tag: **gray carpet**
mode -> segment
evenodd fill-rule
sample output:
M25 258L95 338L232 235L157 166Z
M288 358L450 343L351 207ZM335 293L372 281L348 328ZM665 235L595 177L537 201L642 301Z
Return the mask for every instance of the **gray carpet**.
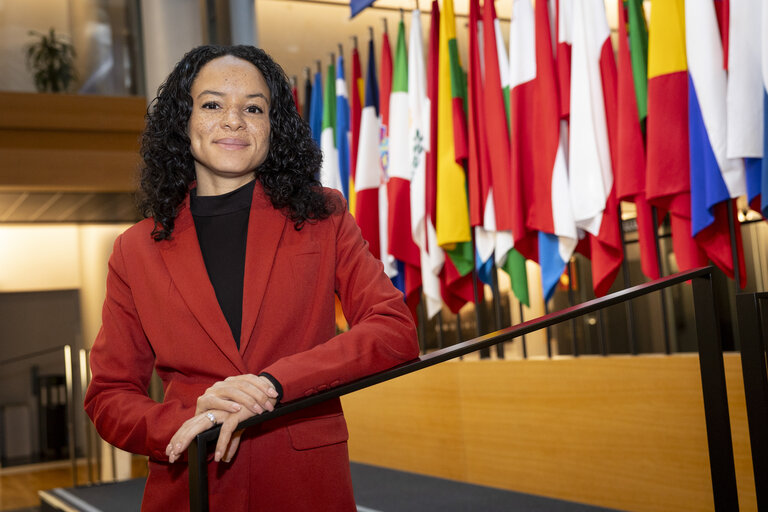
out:
M559 500L393 470L364 464L351 463L351 472L358 512L565 512L617 512L610 509ZM139 510L145 480L141 478L117 483L63 489L59 488L48 491L57 498L84 512L135 512ZM44 503L39 510L46 512L55 510ZM39 512L33 508L13 512Z
M356 501L360 512L497 512L617 512L610 509L559 500L415 474L362 464L352 463L352 477Z

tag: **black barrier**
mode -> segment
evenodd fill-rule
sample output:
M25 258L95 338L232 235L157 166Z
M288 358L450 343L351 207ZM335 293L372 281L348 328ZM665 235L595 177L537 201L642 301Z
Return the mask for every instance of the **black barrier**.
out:
M768 512L768 377L766 369L766 349L765 338L768 333L768 315L763 311L768 299L768 293L764 293L737 294L736 298L740 336L742 370L755 484L757 507L758 511Z
M464 355L491 347L548 327L688 281L692 281L704 404L715 512L733 512L738 510L738 499L721 342L712 288L712 266L677 274L630 288L556 312L441 349L399 366L311 396L279 405L274 411L255 416L239 424L237 430L247 428L280 416L390 380ZM188 450L190 497L190 511L195 512L208 512L207 456L210 446L215 444L221 427L216 426L196 436Z

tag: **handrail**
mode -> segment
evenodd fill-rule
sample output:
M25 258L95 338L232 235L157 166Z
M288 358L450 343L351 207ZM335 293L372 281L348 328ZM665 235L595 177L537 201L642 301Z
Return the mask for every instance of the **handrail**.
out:
M1 366L37 357L44 355L61 351L66 345L62 344L57 346L30 353L17 356L3 360L0 360L0 366Z
M697 305L713 308L711 312L696 316L699 337L715 340L714 346L719 350L721 375L714 375L712 386L705 385L704 361L701 361L704 392L713 387L717 392L722 384L722 392L716 394L718 400L725 399L725 384L719 330L710 324L716 321L712 296L711 279L713 266L683 272L629 288L598 298L466 341L436 351L395 367L319 393L308 397L278 405L275 410L252 417L240 423L236 429L247 428L328 400L474 352L514 339L538 330L688 281L698 282L706 281L706 287L694 287L695 310ZM708 435L716 437L717 450L730 451L730 468L726 452L723 459L714 460L710 438L710 455L716 510L737 510L732 507L733 500L737 500L735 477L727 403L724 411L719 400L714 408L708 406L705 395L705 408ZM221 426L217 425L197 435L190 445L188 451L190 494L190 510L194 512L208 511L207 464L208 447L217 441ZM718 487L724 488L726 507L718 506ZM716 424L710 425L710 410L716 410L718 416ZM717 369L716 358L708 358L714 366L715 374ZM705 349L700 338L700 353ZM705 303L700 301L708 295L710 299Z

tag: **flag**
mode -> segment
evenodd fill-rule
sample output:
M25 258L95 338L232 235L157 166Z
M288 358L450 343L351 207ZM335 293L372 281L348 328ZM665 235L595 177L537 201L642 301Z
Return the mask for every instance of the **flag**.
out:
M618 0L618 33L617 100L618 104L616 166L614 170L617 199L635 203L637 228L641 265L644 274L651 279L658 279L660 274L656 249L655 233L656 227L653 223L651 208L645 197L645 172L646 160L644 144L644 130L647 113L647 51L648 35L641 0Z
M389 208L387 188L389 177L388 173L389 161L389 121L390 97L392 85L392 64L391 49L387 32L382 33L381 74L381 85L379 89L379 104L381 115L380 125L379 146L382 174L382 185L379 190L379 218L381 250L385 273L391 278L394 285L405 294L405 288L404 275L399 270L398 265L391 253L389 246L388 231Z
M481 60L481 46L484 29L480 14L479 0L469 0L469 28L467 82L467 144L468 154L466 170L470 224L474 228L476 268L479 278L487 284L491 283L491 272L496 241L495 232L496 228L493 213L493 205L488 203L493 200L491 188L491 171L488 152L486 148L487 136L486 132L483 81L483 64Z
M336 135L335 140L338 156L339 173L341 182L341 188L345 198L349 198L350 158L350 150L349 146L350 134L350 110L347 95L347 90L344 71L344 64L343 55L340 54L337 58L336 75Z
M357 38L354 45L351 58L352 64L350 94L350 130L351 134L350 149L350 156L349 205L350 211L354 213L357 210L355 206L356 202L354 181L356 173L357 156L358 150L360 131L360 121L362 110L362 98L364 98L364 83L362 77L361 67L359 54L357 46Z
M691 221L689 138L688 129L688 78L685 48L684 0L653 0L650 21L648 57L648 97L646 195L649 203L663 212L669 212L673 246L679 270L687 270L708 264L706 256L692 238Z
M437 187L437 234L438 242L448 253L451 260L461 275L467 275L474 267L474 256L472 248L465 172L462 163L468 156L464 102L465 87L463 72L460 65L455 32L455 20L452 0L446 0L441 11L440 26L438 98Z
M483 213L484 227L490 231L495 231L494 243L495 263L509 274L513 292L522 303L529 305L525 258L513 246L511 209L506 206L512 194L512 186L510 172L510 142L509 121L507 115L509 107L509 62L493 1L488 1L483 4L482 24L483 28L482 41L484 70L482 85L483 94L481 108L484 113L482 121L486 135L481 138L485 141L485 152L487 156L486 179L488 186Z
M375 0L350 0L350 19L354 17L358 14L363 10L373 4Z
M577 234L571 206L565 155L560 138L560 113L557 78L553 56L548 7L547 2L539 0L534 11L529 0L514 0L510 30L510 97L512 196L509 203L512 208L513 232L516 248L526 257L539 262L542 273L542 283L545 299L549 300L575 248Z
M556 0L556 31L557 35L556 58L558 83L558 87L560 100L560 117L567 120L570 113L570 105L571 57L573 37L572 31L573 27L573 0Z
M573 5L571 90L570 115L569 171L571 198L576 225L589 234L592 269L593 289L596 296L605 295L615 279L623 260L623 250L619 228L618 203L616 196L613 172L617 138L616 66L603 0L580 0Z
M404 22L400 20L398 31L393 74L392 89L390 97L390 115L389 166L388 170L389 180L387 185L389 210L388 235L390 252L402 265L404 272L404 289L406 300L415 318L419 300L421 283L419 249L413 241L411 226L411 180L413 174L410 129L409 98L408 89L409 83L408 54L406 47Z
M311 109L309 113L309 122L313 138L319 146L321 140L324 99L322 85L322 77L319 70L315 75L314 80L314 84L310 103Z
M437 150L436 229L438 243L448 253L441 277L443 284L443 297L446 304L455 314L466 302L474 300L474 286L473 282L474 256L469 218L465 171L462 164L468 155L466 120L464 106L466 87L464 73L460 65L455 32L455 19L452 0L445 0L440 16L437 103Z
M334 188L343 192L339 166L338 148L336 146L336 113L335 66L332 61L327 68L326 81L326 86L324 91L323 106L322 128L320 144L323 155L323 159L321 169L320 180L323 186Z
M410 120L409 128L412 156L410 160L414 168L411 184L411 219L413 238L420 250L421 271L427 318L432 318L439 313L442 307L441 285L439 277L444 265L444 253L437 243L435 226L436 138L437 106L436 100L438 59L439 7L436 0L432 1L428 54L428 73L425 69L421 39L420 17L414 13L412 17L409 57L409 98Z
M301 106L299 99L297 81L295 77L292 77L290 81L291 88L291 92L294 100L294 104L296 108L297 113L301 116L302 111Z
M761 211L761 178L764 129L763 84L762 80L761 45L756 43L761 40L761 10L766 11L761 0L740 0L730 3L729 29L727 94L727 158L745 158L747 189L747 195L751 208L757 211Z
M387 177L388 165L389 123L390 96L392 85L392 61L390 44L387 32L382 33L382 48L380 66L381 85L379 89L379 102L381 113L381 126L380 145L382 164L382 169Z
M734 277L734 257L731 250L731 235L735 238L742 289L746 283L739 224L736 218L735 206L730 200L746 193L746 181L742 159L731 159L727 158L726 113L727 78L723 65L724 54L714 4L686 1L685 10L685 21L687 60L689 71L689 123L692 232L696 241L704 250L709 258L730 277ZM736 229L730 234L728 219L728 208L732 209Z
M761 61L763 93L763 156L761 170L761 211L764 217L768 217L768 157L768 122L768 8L763 7L761 11Z
M308 68L305 68L306 74L305 82L304 87L304 96L305 102L304 107L302 111L302 118L309 123L310 119L311 106L312 94L312 81L311 81Z
M372 38L368 44L369 50L365 86L365 103L361 113L359 147L357 156L355 185L356 191L356 201L355 218L361 230L363 238L368 241L370 251L377 259L382 257L380 242L379 207L379 190L382 180L381 162L379 150L380 123L378 103L379 95L375 66L374 42Z

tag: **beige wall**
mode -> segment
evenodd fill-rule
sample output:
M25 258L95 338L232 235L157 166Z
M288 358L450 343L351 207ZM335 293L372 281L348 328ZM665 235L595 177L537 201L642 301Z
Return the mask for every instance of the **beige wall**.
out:
M104 298L108 260L115 237L129 226L122 224L88 225L6 225L0 225L0 292L38 291L76 289L80 291L81 316L84 346L90 347L101 324L101 308Z
M349 451L354 461L545 496L636 512L699 511L713 510L712 493L698 357L692 354L671 356L603 357L562 358L553 360L449 362L348 395L342 399L350 432ZM757 510L739 355L727 354L725 360L740 507L743 512Z

